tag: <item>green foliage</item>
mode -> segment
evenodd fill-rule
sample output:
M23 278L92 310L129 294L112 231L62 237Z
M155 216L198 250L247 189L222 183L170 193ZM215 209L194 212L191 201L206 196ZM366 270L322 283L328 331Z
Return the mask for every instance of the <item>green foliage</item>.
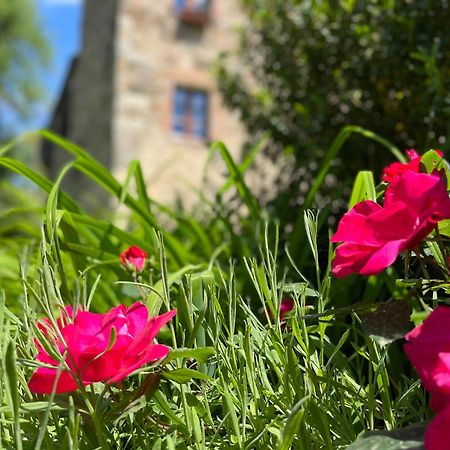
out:
M38 70L49 63L49 48L37 16L35 3L31 0L5 0L0 3L0 103L1 107L21 116L29 115L32 111L30 106L42 97L41 87L37 81ZM11 130L0 129L0 135L11 134Z
M0 164L32 182L48 195L46 204L37 211L40 224L23 229L22 243L36 242L20 260L20 270L11 270L15 282L0 280L7 297L0 296L0 448L127 449L139 448L184 449L345 449L367 430L400 428L429 418L425 396L392 334L392 327L404 319L403 308L398 316L385 311L378 300L404 292L387 274L370 280L366 287L354 282L345 288L330 277L331 250L323 255L319 240L323 224L322 215L299 208L297 222L302 225L280 246L278 221L271 221L246 184L242 171L221 143L214 146L226 161L231 175L220 192L233 189L246 208L236 213L219 193L215 203L202 202L202 222L191 215L160 205L147 196L138 161L131 164L124 185L80 148L48 132L40 132L75 157L54 183L19 161L2 153ZM137 298L145 301L152 314L177 307L177 316L157 339L174 349L160 366L143 368L120 384L105 389L101 383L72 394L42 396L31 394L26 383L36 366L34 338L40 335L35 322L44 315L54 319L64 304L80 305L102 313L119 303L132 304ZM82 172L116 197L122 210L128 209L130 221L95 220L59 188L68 169ZM148 267L140 276L128 273L120 264L118 253L131 244L142 246L150 255ZM288 294L296 305L284 322L278 317L282 300ZM348 127L337 137L328 155L336 155L354 129ZM18 234L3 232L2 247L15 241ZM319 180L323 180L332 157L325 159ZM21 246L11 246L7 256L14 260ZM362 325L369 312L370 329L366 334ZM370 334L384 338L382 347ZM170 220L170 231L163 225Z
M426 425L416 426L408 427L403 430L399 430L392 432L375 432L369 433L358 439L355 443L348 447L349 450L424 450L423 441L423 435Z
M317 167L333 139L344 126L351 124L370 129L400 148L414 147L420 150L432 147L449 148L448 131L450 96L448 56L450 49L450 38L447 31L450 18L450 10L445 0L381 1L365 0L361 1L265 0L241 0L248 19L242 28L239 48L219 62L217 75L224 98L230 107L238 110L251 138L258 138L263 132L269 137L267 148L270 153L294 155L294 164L301 168L293 179L285 200L279 198L275 204L278 216L288 217L285 202L296 197L299 180L313 184ZM328 196L320 202L321 206L329 204L328 197L335 198L362 167L371 167L377 178L390 155L381 153L379 147L356 136L346 143L344 150L333 162L336 182L321 191Z
M418 391L402 383L396 387L390 385L385 357L371 338L361 336L355 342L359 342L358 352L349 358L344 338L337 345L328 338L328 329L346 330L345 336L360 334L357 320L344 325L338 321L333 325L333 312L327 312L327 322L303 318L307 310L306 291L296 296L296 312L283 326L277 318L265 326L235 290L233 271L222 271L209 287L205 286L198 293L204 301L203 309L192 308L190 317L177 316L171 335L162 340L176 349L160 370L149 368L126 380L122 388L112 386L106 391L100 386L82 393L44 397L29 394L26 382L36 365L34 360L35 310L56 310L68 294L79 304L102 305L101 286L88 286L80 291L63 294L64 285L72 285L71 279L64 280L67 269L58 264L58 247L55 235L42 245L38 279L24 279L29 295L24 299L23 310L16 315L5 309L2 326L15 337L5 349L5 370L8 375L0 383L9 394L1 408L2 444L7 447L23 442L24 447L45 448L60 442L61 437L81 449L104 448L172 448L233 448L345 448L365 429L383 421L389 404L392 424L402 421L405 415L417 420L425 410L414 398ZM264 267L263 276L254 280L256 292L262 293L261 306L272 303L277 309L281 296L273 251L265 240L260 243L266 249L264 257L247 261L248 268ZM186 293L195 302L194 270L191 276L184 276L180 283L160 292L166 308L180 307ZM136 285L147 304L152 293L151 286ZM318 303L328 304L326 293L319 294ZM14 340L20 358L17 365L14 360ZM214 349L215 353L201 347L203 340ZM156 278L167 279L170 275L163 270ZM176 348L190 344L194 349ZM161 246L161 259L167 258ZM384 411L377 406L382 400Z
M349 202L349 209L353 207L357 203L366 200L376 201L376 197L377 198L374 180L373 173L369 171L360 171L355 180L352 192L352 195Z
M223 144L215 144L211 151L218 151L226 161L230 174L229 179L218 192L214 202L200 197L196 216L171 209L159 204L147 196L139 162L135 161L130 164L126 181L122 185L98 162L82 149L58 136L44 130L38 133L75 158L62 172L55 185L37 171L18 160L7 156L0 156L0 166L26 179L47 194L51 194L52 202L48 203L47 214L55 216L60 210L60 231L65 237L61 244L63 250L67 251L73 261L73 271L86 271L89 277L93 277L95 272L90 266L99 267L102 275L110 274L121 248L126 244L137 244L153 255L157 246L156 232L161 234L164 239L168 258L169 269L176 273L188 265L203 264L210 269L216 261L224 264L235 255L250 256L259 253L260 240L263 233L263 225L267 212L259 203L246 184L241 170L232 159ZM280 232L280 247L288 247L290 258L305 265L306 274L315 273L317 269L308 266L309 250L303 243L307 238L304 222L304 211L314 205L314 196L320 189L330 168L332 160L338 155L349 138L354 134L379 142L390 152L398 155L398 151L390 144L368 130L350 126L341 131L331 145L321 165L316 179L302 207L292 210L295 214L295 222L291 233ZM129 227L132 233L120 227L112 220L96 220L80 208L70 196L62 192L55 197L59 184L69 169L76 170L90 178L110 194L130 212ZM249 277L239 266L238 284L244 295L249 295ZM231 185L244 206L238 207L224 199ZM0 154L4 154L22 143L35 138L35 133L19 139L14 145L7 145ZM120 298L120 288L110 285L110 305ZM281 255L282 266L289 267L287 253ZM161 223L170 223L174 225L170 232L165 230ZM290 281L295 271L290 267L286 282ZM324 229L324 223L322 219L318 224L318 232ZM114 269L116 277L121 271ZM34 228L34 236L40 232ZM89 261L86 269L85 257ZM353 289L355 296L359 290Z
M398 339L403 339L405 335L410 329L411 306L408 300L391 300L384 303L374 311L363 316L362 325L364 333L376 340L381 347Z

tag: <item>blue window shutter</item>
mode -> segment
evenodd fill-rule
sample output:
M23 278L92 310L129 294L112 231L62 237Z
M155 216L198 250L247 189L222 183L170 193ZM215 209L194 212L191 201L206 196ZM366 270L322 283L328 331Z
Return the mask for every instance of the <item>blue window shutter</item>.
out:
M185 121L186 113L188 105L188 95L186 90L179 87L177 87L174 94L173 100L172 123L172 130L176 133L185 133Z
M207 114L208 114L207 95L205 92L197 91L193 91L191 95L192 114L193 116L192 134L197 137L206 138L207 134L208 119Z
M175 8L177 11L183 11L185 8L186 4L186 0L174 0Z

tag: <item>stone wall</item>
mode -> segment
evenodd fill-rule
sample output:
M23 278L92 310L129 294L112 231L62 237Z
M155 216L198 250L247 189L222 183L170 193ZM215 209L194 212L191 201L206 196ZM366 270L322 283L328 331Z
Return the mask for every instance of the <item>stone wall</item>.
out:
M136 159L141 161L151 197L159 201L173 203L178 196L188 207L197 197L193 189L209 193L202 181L210 141L224 140L234 156L238 156L246 136L237 116L225 108L215 83L212 67L220 52L237 46L238 36L234 29L244 20L237 0L212 0L209 22L200 27L182 23L175 12L173 0L85 0L82 49L72 69L54 116L52 129L87 150L123 181L130 161ZM173 94L176 86L205 90L209 96L209 131L207 140L173 134L171 127ZM91 210L108 204L105 193L76 171L71 170L62 186ZM46 148L45 158L54 178L68 158L62 152ZM208 171L210 193L222 182L225 169L219 158L215 158Z
M238 6L239 0L212 0L209 23L202 27L186 25L179 21L173 7L173 0L146 1L142 0L122 0L117 26L116 49L114 127L114 171L122 179L128 163L134 159L140 159L148 183L150 195L157 200L172 202L177 195L188 206L196 197L191 188L206 190L202 183L203 171L207 156L209 141L224 140L234 155L239 155L245 135L238 117L225 108L216 87L212 67L221 51L234 47L237 43L237 34L232 31L242 22L243 15ZM171 129L172 98L176 85L208 91L209 97L209 133L207 142L187 136L176 136ZM211 184L211 192L221 180L222 165L216 161L208 172Z
M52 123L50 128L91 153L97 159L108 167L112 169L112 113L114 93L114 57L115 47L114 40L116 20L118 8L118 0L85 0L84 5L83 36L81 51L68 75L64 89L59 102L56 107ZM100 205L104 205L107 198L107 193L77 171L73 169L67 174L62 187L90 210L100 209ZM44 149L50 173L53 179L64 164L73 159L60 149L46 145Z

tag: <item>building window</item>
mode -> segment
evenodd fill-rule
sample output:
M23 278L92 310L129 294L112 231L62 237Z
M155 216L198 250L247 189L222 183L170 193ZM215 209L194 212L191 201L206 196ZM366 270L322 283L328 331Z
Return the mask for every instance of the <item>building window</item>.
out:
M207 24L209 19L210 4L210 0L174 0L174 7L180 22L185 23L196 26L203 26Z
M175 0L175 7L178 12L187 11L207 12L209 9L210 0Z
M173 105L172 128L173 132L179 135L189 136L205 140L208 136L208 94L204 91L177 87L174 94Z

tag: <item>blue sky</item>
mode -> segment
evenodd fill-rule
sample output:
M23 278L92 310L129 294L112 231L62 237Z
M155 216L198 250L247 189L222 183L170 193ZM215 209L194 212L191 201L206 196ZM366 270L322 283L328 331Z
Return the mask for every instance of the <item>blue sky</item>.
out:
M46 96L46 100L42 110L27 124L26 128L37 128L47 126L54 105L57 100L63 85L70 62L73 57L77 52L79 48L81 36L82 6L82 0L35 0L38 13L43 27L53 52L53 57L51 67L42 74L42 83L45 89Z

